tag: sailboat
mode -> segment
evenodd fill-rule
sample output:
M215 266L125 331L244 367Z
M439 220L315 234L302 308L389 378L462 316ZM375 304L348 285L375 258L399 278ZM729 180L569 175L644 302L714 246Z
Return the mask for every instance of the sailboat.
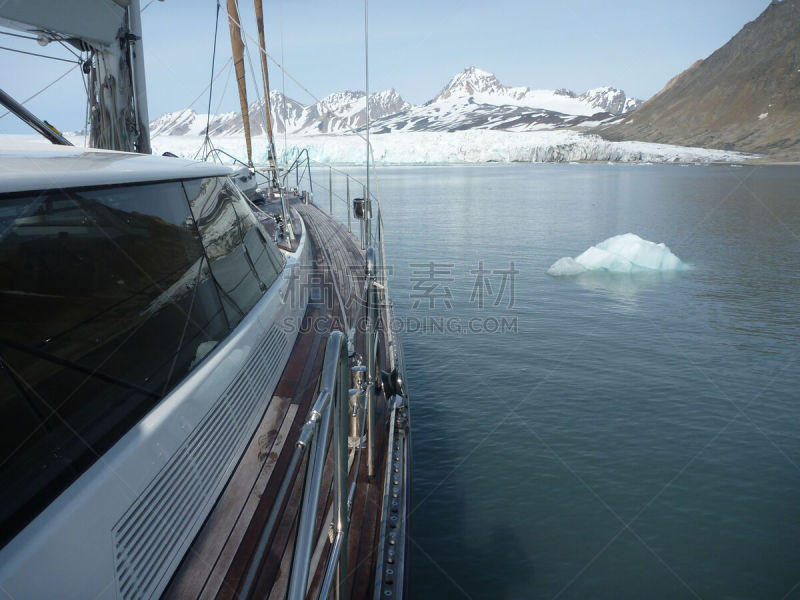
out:
M0 102L53 143L0 150L0 418L0 589L13 598L402 598L407 582L410 485L410 418L402 345L393 331L379 200L369 192L347 210L361 224L361 240L298 190L288 191L274 161L268 164L269 202L256 211L225 165L150 155L139 0L40 0L0 3L0 22L40 39L70 44L82 54L90 83L90 148L79 148L2 91Z

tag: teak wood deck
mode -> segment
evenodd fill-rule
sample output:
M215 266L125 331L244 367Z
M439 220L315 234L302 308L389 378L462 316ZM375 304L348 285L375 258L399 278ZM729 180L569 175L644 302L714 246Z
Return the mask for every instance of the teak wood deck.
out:
M310 299L303 323L317 323L316 327L302 327L275 392L265 409L262 420L216 504L165 591L166 598L239 598L242 581L251 564L258 541L275 503L278 488L286 475L301 427L306 421L316 396L328 332L342 327L342 309L350 326L361 301L364 277L364 252L346 228L313 205L294 204L293 208L302 216L312 247L314 277L308 279ZM372 595L375 583L387 448L386 401L382 393L376 393L376 479L370 483L367 478L366 451L362 451L360 465L351 465L350 480L357 478L347 550L349 575L346 583L351 598L366 598ZM258 572L251 597L277 599L286 597L302 496L305 465L305 459L285 499ZM316 597L330 545L328 531L332 513L332 452L328 452L321 499L317 512L318 541L313 553L310 580L310 596ZM363 336L356 335L356 356L364 353Z

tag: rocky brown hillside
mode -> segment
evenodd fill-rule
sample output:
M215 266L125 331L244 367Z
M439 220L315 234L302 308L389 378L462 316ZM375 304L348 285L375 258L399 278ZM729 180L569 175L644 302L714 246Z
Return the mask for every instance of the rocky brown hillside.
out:
M776 160L800 161L800 0L773 1L764 12L705 60L700 60L668 82L666 86L627 118L603 131L602 135L613 140L638 140L734 150L765 154Z

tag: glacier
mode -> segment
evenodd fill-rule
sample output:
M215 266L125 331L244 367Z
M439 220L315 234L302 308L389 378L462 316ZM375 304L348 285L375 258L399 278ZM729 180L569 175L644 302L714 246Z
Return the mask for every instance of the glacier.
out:
M744 162L757 156L726 150L717 150L632 141L609 142L596 135L566 130L553 130L518 132L482 130L455 132L399 132L370 135L376 165L392 165L498 163L566 163L586 161L644 164L665 163L690 164L727 163ZM357 135L329 134L315 136L301 135L275 136L279 163L291 163L301 151L308 150L311 159L318 162L343 165L363 165L366 158L365 141ZM203 135L156 135L151 140L153 154L161 154L168 151L180 157L192 159L203 145ZM247 159L245 143L242 135L213 136L214 146L243 161ZM40 136L28 134L0 134L0 147L14 148L21 143L39 142ZM267 164L267 143L265 135L253 136L254 163ZM78 146L84 146L84 135L66 132L65 137Z
M596 135L568 130L551 130L516 132L487 130L483 129L451 132L397 132L370 135L375 163L385 165L511 162L527 163L593 161L633 163L699 163L744 161L755 156L732 151L695 148L663 144L630 141L610 142ZM291 162L302 150L308 150L311 160L335 164L363 164L366 156L364 139L357 135L338 134L316 135L293 135L275 137L279 162ZM181 157L192 158L202 145L203 137L188 135L154 135L151 141L154 154L169 151ZM246 159L245 143L241 135L213 137L214 145L242 160ZM254 162L263 164L267 162L266 137L262 135L253 138ZM82 144L82 135L75 142Z
M684 271L690 267L684 263L663 243L655 243L644 239L633 233L627 233L609 238L598 244L591 247L575 258L565 257L558 260L547 270L548 274L555 276L574 276L589 272L603 272L621 274Z
M579 95L567 89L536 89L503 85L492 73L471 66L455 75L433 99L418 106L407 103L393 88L369 95L372 149L375 164L421 164L510 162L572 162L589 161L651 163L696 163L744 161L755 156L724 150L703 149L633 141L608 141L593 132L616 121L638 107L641 101L627 96L622 90L610 87L594 88ZM272 89L270 96L280 162L289 163L306 150L314 161L335 164L363 164L366 157L362 135L366 129L365 93L358 91L337 92L306 106ZM156 153L167 151L183 157L194 157L207 126L215 146L243 161L245 157L241 116L235 113L204 115L189 109L166 114L151 122L152 147ZM251 131L261 136L254 140L254 161L263 165L267 160L265 104L263 98L249 106Z

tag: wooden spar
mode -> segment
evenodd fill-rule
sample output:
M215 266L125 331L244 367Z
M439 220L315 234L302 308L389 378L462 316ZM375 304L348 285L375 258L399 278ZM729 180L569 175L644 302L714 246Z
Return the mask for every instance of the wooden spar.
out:
M255 16L258 30L260 47L259 52L261 63L263 82L267 132L270 148L269 156L270 168L273 174L273 182L277 186L277 173L275 159L275 147L272 126L272 120L270 102L270 92L265 40L262 0L254 0L255 10Z
M246 87L244 64L243 58L244 46L242 38L240 25L241 21L236 0L227 0L227 7L232 51L240 101L248 159L248 165L252 167L252 149Z

